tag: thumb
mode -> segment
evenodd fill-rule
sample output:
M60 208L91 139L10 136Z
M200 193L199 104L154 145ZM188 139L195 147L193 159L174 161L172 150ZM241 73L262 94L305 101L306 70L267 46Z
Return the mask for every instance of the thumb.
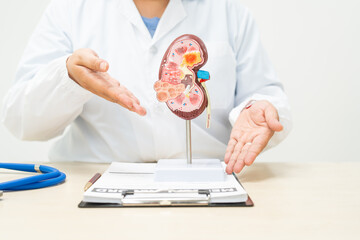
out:
M270 105L265 108L265 118L268 125L271 130L278 132L283 130L283 126L282 125L279 121L279 119L277 111L272 105Z
M107 61L98 57L98 56L93 50L87 49L83 49L85 50L81 52L79 58L79 62L78 64L90 69L94 71L105 72L107 72L109 67L109 65Z

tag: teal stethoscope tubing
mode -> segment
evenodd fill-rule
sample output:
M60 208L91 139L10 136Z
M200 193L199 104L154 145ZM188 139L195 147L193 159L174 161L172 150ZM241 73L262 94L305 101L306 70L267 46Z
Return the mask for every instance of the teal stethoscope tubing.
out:
M5 191L14 191L35 189L47 187L55 185L61 183L65 180L66 176L65 174L61 172L57 169L52 167L41 165L28 164L10 163L0 163L0 168L15 170L29 172L37 172L36 168L43 174L32 176L10 181L2 183L0 183L0 190Z

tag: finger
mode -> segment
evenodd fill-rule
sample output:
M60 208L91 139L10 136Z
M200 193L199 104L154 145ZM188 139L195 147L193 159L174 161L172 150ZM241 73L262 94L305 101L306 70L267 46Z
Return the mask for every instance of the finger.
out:
M134 104L134 109L133 111L142 116L145 116L147 112L145 108L138 104Z
M265 108L265 118L268 125L271 130L276 131L282 131L283 127L281 123L279 121L279 117L276 109L271 105Z
M234 172L238 174L239 173L240 173L245 166L245 165L244 161L237 161L234 167Z
M228 144L225 155L224 160L225 163L227 164L229 161L232 154L237 143L237 140L233 138L231 138L228 143Z
M245 157L248 152L249 147L250 149L251 143L252 142L249 142L245 144L242 149L241 152L238 157L236 161L236 164L234 166L234 171L235 173L239 173L243 168L245 166L245 162L244 161Z
M119 82L114 79L111 78L111 81L109 81L110 87L106 88L104 88L101 94L106 97L103 97L113 102L117 103L131 111L135 112L142 116L146 115L146 110L140 105L140 101L125 87L121 85L120 84Z
M233 171L234 166L238 157L241 152L244 145L244 143L243 141L239 141L236 145L232 154L226 168L226 172L229 174L231 174Z
M233 130L231 133L229 142L228 143L228 144L225 155L224 160L225 163L228 163L236 145L238 141L239 138L240 140L243 136L242 137L242 132L238 130Z
M114 102L126 108L131 111L133 111L135 107L135 104L133 100L127 95L123 93L119 93L121 94L117 94L117 96L115 96L115 100Z
M126 95L129 99L133 99L128 94L129 90L118 82L117 80L113 78L107 73L91 72L93 71L89 70L85 72L89 73L84 77L88 78L87 82L91 82L91 86L94 92L98 95L106 99L115 103L119 103L120 102L125 104L123 105L130 104L131 106L130 101L125 101L126 99ZM125 95L121 98L119 98L120 95Z
M107 61L100 58L99 58L95 52L87 49L83 49L85 50L79 52L78 55L78 59L77 64L85 67L90 69L94 71L105 72L107 72L109 67L109 65Z
M124 86L119 84L120 87L122 91L123 92L129 96L131 98L139 105L140 105L140 102L138 98L129 90ZM113 80L117 81L116 79Z
M266 136L263 135L255 137L252 143L249 148L245 157L244 160L245 165L249 166L254 162L256 158L263 150L266 146L271 137L271 134L270 136Z
M107 100L121 105L126 108L132 108L132 99L124 92L128 91L121 86L119 82L112 78L106 73L102 73L94 72L84 67L82 70L83 71L82 78L85 78L86 88L90 91L99 96Z
M128 96L132 98L138 105L140 105L140 101L138 99L131 91L127 90L127 92Z
M118 99L116 103L117 103L131 111L136 113L142 116L146 115L146 109L144 108L140 105L133 99L128 96L127 94L123 93L124 94L120 94L117 99Z
M128 109L142 116L146 115L146 109L140 105L137 101L132 98L131 99L133 102L133 107L132 109Z
M117 95L121 93L120 87L120 83L111 78L109 74L105 73L95 72L85 67L78 66L78 70L79 74L78 78L81 80L82 86L95 94L106 99L113 102L117 102Z

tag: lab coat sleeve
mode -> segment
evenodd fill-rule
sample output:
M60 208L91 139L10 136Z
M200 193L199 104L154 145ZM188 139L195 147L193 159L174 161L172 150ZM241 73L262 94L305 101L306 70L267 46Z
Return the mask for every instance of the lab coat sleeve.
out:
M67 1L61 0L55 0L50 3L34 32L26 48L17 72L14 83L4 99L2 113L2 121L7 128L18 138L24 140L47 140L62 134L66 127L82 112L83 106L92 96L93 94L81 87L71 79L69 78L66 66L66 61L68 57L72 52L70 16L70 9Z
M236 69L237 77L235 101L235 108L229 113L229 122L233 125L244 108L247 103L252 100L266 100L273 104L276 109L277 109L280 121L284 128L282 132L276 132L267 145L266 149L273 147L282 141L288 134L291 128L291 115L287 97L284 91L281 83L280 83L272 65L269 60L261 44L259 32L252 16L249 11L245 9L243 17L237 26L239 30L236 36L235 42L237 67Z

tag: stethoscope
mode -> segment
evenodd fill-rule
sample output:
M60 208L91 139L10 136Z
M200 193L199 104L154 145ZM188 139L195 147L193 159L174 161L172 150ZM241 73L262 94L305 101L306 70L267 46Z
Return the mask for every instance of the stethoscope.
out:
M38 175L37 175L0 183L0 196L2 195L2 191L12 191L29 190L34 189L43 188L56 185L65 181L66 175L55 168L47 166L42 165L30 164L8 163L0 163L0 168L21 171L43 173Z

